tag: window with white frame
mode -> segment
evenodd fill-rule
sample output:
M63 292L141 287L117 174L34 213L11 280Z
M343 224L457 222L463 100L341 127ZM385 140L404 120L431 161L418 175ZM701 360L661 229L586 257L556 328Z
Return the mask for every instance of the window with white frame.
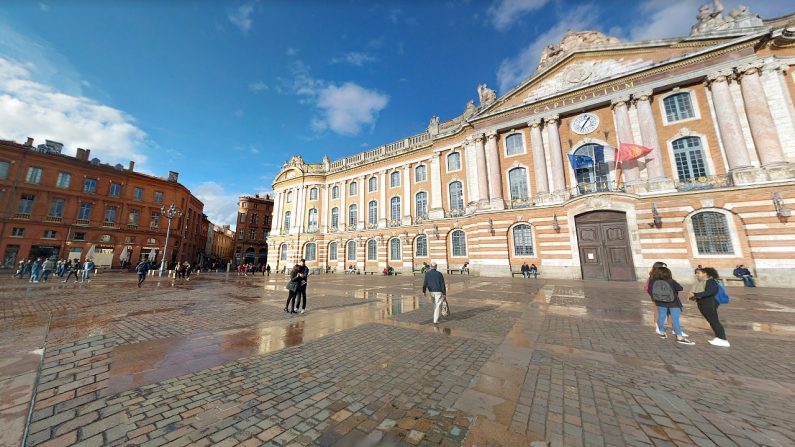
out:
M690 93L688 92L684 92L671 95L664 98L663 103L668 123L694 117L695 115Z
M401 217L400 211L401 205L400 201L400 197L393 197L390 201L390 221L399 221Z
M56 183L56 187L64 189L68 189L70 187L71 179L71 174L63 172L59 172Z
M292 203L293 195L293 191L288 191L287 194L286 198L286 202L290 203L291 201Z
M371 176L368 180L368 191L371 192L377 191L377 186L378 182L376 176Z
M51 203L50 209L47 217L58 218L62 218L65 205L65 199L53 199Z
M330 261L332 260L336 261L338 256L337 254L338 248L336 240L335 242L331 242L329 245L329 253L328 257Z
M367 260L372 261L377 260L377 244L375 240L371 239L367 241Z
M339 210L337 207L333 207L331 211L331 226L336 229L339 225Z
M428 203L427 198L427 192L422 191L415 194L415 210L417 218L427 219L427 207Z
M426 180L427 178L427 169L425 165L420 165L415 168L415 182L421 182Z
M402 251L401 242L399 238L394 238L390 240L390 261L397 261L401 260L402 256L401 249Z
M357 225L358 223L358 215L357 208L356 204L351 204L349 208L348 225Z
M416 238L416 242L415 257L428 257L428 247L427 236L421 235Z
M347 260L350 261L356 261L356 242L352 240L347 242L346 253L347 251Z
M332 199L335 199L339 198L339 187L336 185L332 187Z
M288 248L287 244L281 244L280 249L280 260L282 261L286 261L287 259L288 252Z
M374 200L368 203L368 224L372 225L376 225L378 220L378 211L377 202Z
M507 156L515 155L524 153L523 140L521 134L516 133L507 136L505 140L506 152Z
M41 181L42 175L43 173L43 169L38 167L29 167L26 177L26 183L39 184Z
M316 259L317 252L315 243L307 243L305 246L304 260L309 261L315 261Z
M356 181L352 181L349 186L349 195L351 195L352 196L357 194L357 188L358 186Z
M318 200L318 188L314 187L310 189L310 198L308 198L312 201L314 201Z
M400 185L400 173L397 171L393 171L390 175L390 187L399 187Z
M447 171L455 171L461 169L461 156L460 152L454 152L447 155Z
M534 252L532 240L532 231L530 225L526 224L520 224L513 227L514 256L533 256Z
M672 144L674 157L676 164L677 174L680 181L684 181L700 177L707 176L707 171L700 137L685 137L673 141Z
M522 167L512 168L508 173L511 199L513 200L518 199L527 199L529 196L527 178L527 169Z
M309 229L317 229L318 225L318 210L315 208L313 208L308 211L308 225Z
M718 255L733 254L734 250L732 244L731 235L727 220L725 215L721 213L712 211L705 211L694 214L691 219L697 249L700 255L707 255L714 254Z
M107 206L105 210L104 221L104 225L115 225L117 218L117 206Z
M17 209L17 214L32 214L32 211L35 198L35 195L29 194L21 194Z
M465 234L463 230L454 230L451 234L452 256L462 257L467 255L466 244L466 239Z
M448 187L449 191L450 207L451 210L461 210L464 208L463 189L461 181L455 181L450 183Z
M284 229L289 230L291 225L291 213L290 211L286 211L284 217Z
M7 179L10 167L9 163L4 161L0 161L0 179Z

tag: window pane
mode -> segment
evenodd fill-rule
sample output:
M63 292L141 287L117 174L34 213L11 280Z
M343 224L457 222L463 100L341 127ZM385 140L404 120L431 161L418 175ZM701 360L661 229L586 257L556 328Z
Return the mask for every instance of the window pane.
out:
M280 248L280 260L282 261L286 261L287 259L287 244L282 244Z
M352 182L349 186L349 195L353 195L357 194L357 184L356 182Z
M10 164L6 162L0 161L0 179L7 179L10 166Z
M669 96L664 99L664 107L667 119L670 122L676 121L693 117L694 115L690 94L686 92Z
M419 236L416 241L416 257L427 257L428 255L427 236Z
M51 206L49 212L49 216L52 217L60 218L63 216L63 212L65 201L62 199L55 199L51 202Z
M370 177L368 181L368 188L370 192L376 191L377 189L377 178L375 177Z
M448 155L447 160L447 169L448 171L452 171L460 169L461 165L460 164L460 153L456 152Z
M368 223L373 225L377 224L377 218L378 220L377 211L377 202L375 201L370 201L368 207Z
M163 202L164 195L163 192L155 192L154 195L154 199L155 203L160 204L164 203Z
M334 227L338 227L339 223L339 212L338 208L334 207L331 211L331 226Z
M116 183L111 183L109 190L109 195L113 197L120 197L121 185Z
M370 260L376 260L377 258L377 245L375 240L369 240L367 244L367 259Z
M425 165L419 165L415 170L415 182L421 182L426 180L426 169Z
M511 199L525 199L529 197L528 190L526 170L525 168L516 168L509 171L509 179Z
M396 261L401 259L401 243L400 239L395 238L390 241L390 260Z
M335 199L339 197L339 188L338 186L334 186L332 189L332 198Z
M134 199L139 201L143 199L143 192L144 194L143 188L137 187L134 190Z
M329 246L329 260L337 260L337 244L336 242L332 242Z
M423 192L416 193L415 205L416 211L416 216L420 218L427 218L427 193Z
M316 259L316 244L314 243L309 243L305 246L305 250L304 259L307 261L315 261Z
M520 154L524 152L522 138L521 134L514 134L507 137L505 142L506 146L506 151L507 155L513 155Z
M532 242L532 238L531 227L528 225L522 224L514 227L513 232L514 250L515 256L533 256L534 254Z
M310 190L310 200L317 200L318 198L318 190L317 188L313 188L311 189Z
M351 261L355 261L356 259L356 245L355 241L349 241L347 244L347 259Z
M358 219L357 206L352 204L349 208L349 214L348 225L355 225L358 223Z
M390 174L390 186L392 187L396 187L400 185L400 173L396 171Z
M464 207L463 195L462 186L461 182L455 181L457 182L453 182L449 185L450 207L451 210L462 210Z
M26 182L36 184L40 183L42 175L42 169L35 167L29 167L26 178Z
M91 193L97 192L96 191L96 183L97 183L95 179L86 179L84 183L84 192Z
M393 197L390 202L390 221L400 221L400 197Z
M291 213L292 212L288 211L285 213L284 220L284 229L290 230L289 229L291 225Z
M725 215L717 212L701 212L692 217L692 223L697 246L699 254L733 254L733 248L729 231Z
M452 242L453 256L466 256L466 248L465 233L461 230L454 230L451 236Z
M701 139L697 137L685 137L674 141L672 144L674 151L674 156L677 168L677 174L680 181L706 176L707 174L701 143Z
M57 187L66 189L69 188L71 181L71 174L67 173L61 172L58 176L56 184Z

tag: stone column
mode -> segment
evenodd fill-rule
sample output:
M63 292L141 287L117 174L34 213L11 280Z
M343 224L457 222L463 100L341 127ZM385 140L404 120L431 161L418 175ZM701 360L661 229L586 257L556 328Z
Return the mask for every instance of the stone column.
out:
M488 192L491 209L504 209L505 205L503 199L501 170L497 140L498 135L496 131L492 131L486 134L485 152L488 172Z
M300 186L296 195L297 199L296 206L296 227L299 232L303 231L306 225L306 196L307 186Z
M549 145L549 150L552 172L551 186L552 192L557 193L563 192L566 189L562 150L560 136L558 127L559 117L557 114L544 119Z
M629 96L622 96L611 101L618 136L619 144L624 143L634 144L632 131L627 104L629 100ZM636 159L629 161L621 162L623 176L626 183L638 182L640 180L639 171Z
M487 164L484 143L484 134L479 134L474 137L474 149L476 161L477 176L479 196L479 204L482 209L488 202L489 198L488 194L489 188Z
M474 141L471 135L464 140L464 161L466 169L466 180L467 184L465 188L467 196L466 204L478 202L480 197L479 192L479 183L478 179L479 175L477 168L477 164Z
M537 194L545 194L549 193L549 187L546 164L546 157L544 151L541 130L541 119L535 119L527 123L530 128L531 138L532 156L534 167L534 174L536 185L536 190Z
M281 226L280 218L281 216L281 207L282 193L280 192L274 191L274 206L272 215L271 234L277 235Z
M329 185L325 184L321 186L322 190L322 197L320 214L321 216L320 229L321 233L326 233L328 226L328 216L330 211L329 200Z
M348 212L346 203L346 199L348 195L348 180L344 180L340 186L340 200L339 223L339 227L342 231L346 229Z
M429 214L430 219L444 218L444 212L442 206L442 192L440 158L442 154L437 152L433 154L430 160L430 174L431 188Z
M753 64L749 64L738 68L740 84L744 102L745 109L754 143L762 166L766 167L785 164L786 160L779 139L774 121L760 77L761 62Z
M645 157L647 171L649 180L654 181L669 178L665 174L662 152L659 147L659 137L657 132L655 120L650 102L652 90L638 92L634 95L636 102L642 142L644 146L652 149L652 152Z
M710 89L721 139L730 171L752 167L742 132L741 125L730 92L728 83L731 77L731 73L722 71L707 75L707 84Z
M367 215L366 211L365 194L366 189L365 180L365 176L363 175L358 178L357 192L359 199L358 210L358 214L357 229L362 230L365 228L367 220L366 221Z
M411 208L412 210L411 186L410 182L411 178L411 167L409 163L404 167L403 174L403 187L402 212L403 216L402 223L404 225L411 225L412 221L412 215Z
M387 171L380 171L379 194L379 202L378 206L379 214L379 219L378 228L387 228L387 205L386 200L387 178Z

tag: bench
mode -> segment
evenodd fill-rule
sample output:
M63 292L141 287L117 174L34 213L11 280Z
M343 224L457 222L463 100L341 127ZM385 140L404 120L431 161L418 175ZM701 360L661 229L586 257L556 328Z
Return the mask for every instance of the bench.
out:
M470 269L468 268L457 268L459 269L452 268L448 268L447 271L448 274L458 273L462 275L466 272L467 275L471 274L470 273Z
M362 272L363 274L368 275L382 274L382 271L368 270L366 270Z
M728 286L730 282L733 283L738 283L744 286L743 278L734 277L733 272L728 272L725 276L721 274L721 280ZM756 285L757 279L755 270L751 270L751 275L754 281ZM733 287L736 284L732 284Z
M512 277L519 276L524 276L522 272L521 271L521 266L515 268L514 266L510 266L510 270ZM538 272L534 275L534 279L541 275L541 271L536 271ZM532 273L529 274L533 275Z

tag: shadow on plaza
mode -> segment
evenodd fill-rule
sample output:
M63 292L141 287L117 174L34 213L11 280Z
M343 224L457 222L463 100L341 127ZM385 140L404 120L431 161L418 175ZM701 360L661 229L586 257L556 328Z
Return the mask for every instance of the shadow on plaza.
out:
M472 308L468 308L465 310L457 311L454 303L449 305L450 307L451 315L444 317L440 317L440 322L446 322L446 323L466 320L485 313L498 309L499 306L493 305L484 306ZM421 321L420 324L425 324L432 323L432 319ZM433 311L433 307L431 305L431 312Z

